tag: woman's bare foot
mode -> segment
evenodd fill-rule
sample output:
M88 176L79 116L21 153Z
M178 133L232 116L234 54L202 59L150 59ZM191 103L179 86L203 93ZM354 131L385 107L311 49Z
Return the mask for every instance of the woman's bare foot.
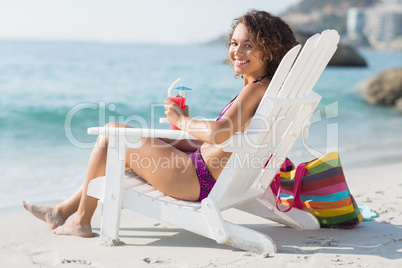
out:
M63 225L58 227L54 230L54 233L58 235L64 235L77 236L86 238L91 237L93 236L92 229L90 224L80 225L74 222L74 220L71 220Z
M22 205L26 210L30 212L36 217L48 223L49 227L52 229L54 229L64 224L65 220L58 214L55 211L52 207L42 206L31 205L26 203L25 201L22 201Z

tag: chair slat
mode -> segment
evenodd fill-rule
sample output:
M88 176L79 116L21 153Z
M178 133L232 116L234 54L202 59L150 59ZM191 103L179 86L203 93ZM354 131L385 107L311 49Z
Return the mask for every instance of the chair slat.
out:
M292 89L294 90L297 85L296 82L297 82L301 72L303 71L304 66L309 59L314 49L316 43L320 36L319 34L316 34L307 41L304 46L295 62L286 79L284 82L282 87L278 95L279 98L287 98L289 95Z
M319 67L313 77L309 80L308 87L305 89L306 93L304 94L310 94L311 90L312 92L313 87L316 83L330 60L337 49L337 45L339 41L339 35L336 31L332 31L332 35L333 39L331 40L331 44L328 45L331 46L327 49L322 61L321 62Z
M292 66L301 48L301 45L297 45L288 52L284 57L280 63L267 89L266 94L265 92L266 97L276 97Z
M282 163L280 161L284 160L292 147L300 130L302 125L311 114L313 109L316 107L308 106L306 105L302 111L298 114L296 119L293 123L288 130L289 134L285 136L280 145L275 152L274 156L278 163ZM278 170L278 166L269 167L269 168L263 172L263 175L261 179L261 184L266 188L272 180ZM293 131L294 135L291 135Z
M323 57L321 54L327 42L330 38L330 32L326 31L320 35L318 39L313 46L312 50L306 61L303 65L303 67L298 74L297 84L298 90L292 91L289 95L290 98L293 98L298 95L303 96L302 92L306 92L303 89L303 85L312 77L318 67L317 61L318 63Z
M172 203L176 202L177 201L179 200L177 199L169 196L165 196L165 197L159 199L159 201L161 201L165 203L166 205Z
M235 200L247 193L255 183L265 163L263 160L267 161L270 155L276 147L283 135L287 127L292 121L296 114L285 113L288 107L275 107L275 113L272 117L272 119L279 119L279 122L271 122L269 132L263 137L264 139L259 144L267 145L265 149L261 145L260 148L255 154L248 153L244 154L233 154L219 178L210 195L215 200L220 203L227 203L229 199ZM297 103L289 101L287 105L296 105L300 107L303 103ZM258 164L255 160L261 161Z
M181 200L176 201L178 202L171 203L167 205L176 205L180 207L180 209L193 210L199 209L201 207L201 203L199 202L192 202Z
M135 187L142 185L144 185L146 182L139 177L138 178L134 177L124 177L123 180L124 188L127 189Z
M289 145L281 145L285 148L291 148L301 130L304 123L309 116L300 118L298 115L302 109L315 108L320 98L316 93L312 97L293 98L284 102L289 105L284 105L280 102L275 103L280 105L274 106L269 114L267 118L270 128L260 144L267 145L267 148L261 148L255 154L250 153L242 156L238 153L232 156L227 165L221 174L210 195L215 200L221 205L226 204L232 200L235 202L242 196L247 194L256 184L257 179L261 177L261 171L264 163L261 162L259 167L254 167L250 166L246 167L239 165L253 159L267 159L283 141L280 140L284 137L289 136L288 132L290 127L295 121L306 120L297 124L297 129L290 129L295 133L291 140L285 140ZM274 118L280 122L273 122ZM249 156L249 160L243 160Z
M315 53L312 56L310 61L306 65L301 75L304 77L304 82L300 85L301 87L300 92L296 95L302 96L311 92L310 85L315 85L310 83L313 77L317 75L317 73L319 77L327 64L323 65L322 62L326 60L326 55L329 48L336 45L334 42L334 32L330 30L327 30L323 32L314 49Z
M139 194L143 194L148 193L155 190L155 188L149 184L147 183L139 186L134 187L130 188L135 191Z
M154 187L155 190L147 193L143 195L145 195L149 197L153 200L156 200L167 196L161 192L158 189L157 191Z

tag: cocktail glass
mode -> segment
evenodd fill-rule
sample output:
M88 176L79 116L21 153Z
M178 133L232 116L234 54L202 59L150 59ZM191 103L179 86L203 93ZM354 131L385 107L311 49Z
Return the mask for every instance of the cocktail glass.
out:
M179 106L182 110L185 106L186 100L186 91L191 90L190 88L183 86L182 86L174 88L170 89L169 88L168 99L174 102L179 105ZM172 124L171 125L171 129L174 130L180 130L178 127Z

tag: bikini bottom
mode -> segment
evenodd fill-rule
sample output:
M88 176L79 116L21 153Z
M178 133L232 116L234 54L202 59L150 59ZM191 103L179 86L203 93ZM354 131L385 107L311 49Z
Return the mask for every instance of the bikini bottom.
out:
M196 172L199 180L200 186L200 193L197 202L200 202L208 196L216 182L215 178L212 175L207 168L203 158L202 157L200 147L198 150L188 156L192 159L192 160L196 169Z

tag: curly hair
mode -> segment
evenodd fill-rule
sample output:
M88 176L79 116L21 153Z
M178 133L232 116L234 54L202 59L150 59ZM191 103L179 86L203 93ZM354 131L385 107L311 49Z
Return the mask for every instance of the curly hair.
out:
M262 59L266 64L266 75L271 80L280 62L287 52L296 45L298 44L292 31L288 24L285 23L280 17L274 16L265 11L251 10L244 15L233 20L232 26L232 30L229 35L226 44L229 49L234 31L238 24L244 24L249 32L251 41L256 47L263 54Z

